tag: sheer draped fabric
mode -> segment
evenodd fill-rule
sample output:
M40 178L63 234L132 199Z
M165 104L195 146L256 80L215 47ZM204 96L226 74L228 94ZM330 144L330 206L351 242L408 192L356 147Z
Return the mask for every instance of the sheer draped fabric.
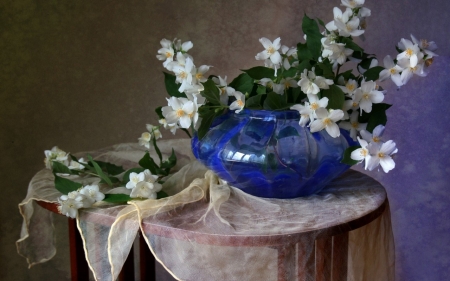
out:
M384 189L381 185L369 177L354 171L349 171L316 195L293 199L268 199L251 196L229 185L194 159L191 153L189 140L166 140L159 143L163 155L170 155L172 147L176 150L178 160L175 173L164 182L163 190L170 196L159 200L130 201L127 205L115 205L99 202L92 208L80 210L77 219L78 228L82 236L87 260L96 280L116 280L138 232L142 231L148 246L159 262L178 280L318 280L321 274L325 280L354 280L394 280L394 248L389 210ZM55 251L51 213L37 206L34 201L56 202L61 194L54 188L52 172L43 169L31 180L26 198L18 205L24 221L20 238L17 243L18 252L26 258L30 266L52 259ZM143 148L133 144L122 144L89 153L96 159L122 165L127 169L138 166L138 162L145 152ZM85 183L92 182L92 178L79 179ZM81 157L87 153L78 153Z

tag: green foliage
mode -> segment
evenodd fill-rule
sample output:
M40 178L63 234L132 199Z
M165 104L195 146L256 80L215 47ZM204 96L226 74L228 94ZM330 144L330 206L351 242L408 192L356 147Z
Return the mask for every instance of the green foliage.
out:
M351 37L342 37L341 42L342 43L344 43L346 48L353 50L354 52L358 52L363 53L363 49L358 45L355 43Z
M267 89L266 87L262 85L258 85L257 87L257 91L256 91L258 95L261 95L266 94Z
M343 91L336 85L335 86L334 84L329 86L329 89L325 89L322 93L322 97L326 97L329 99L327 108L330 109L342 109L345 99L345 95Z
M357 161L352 159L351 157L351 153L357 149L361 147L359 146L351 146L347 148L344 153L343 158L340 162L351 166L356 164L360 162Z
M244 94L247 93L251 93L252 90L254 85L254 79L251 77L246 73L242 73L232 81L229 85L231 87L240 92Z
M262 94L258 94L258 95L251 97L250 98L246 100L246 103L245 107L251 109L262 109L262 108L261 104L263 95Z
M372 110L370 114L366 114L368 117L366 130L370 132L372 132L375 127L379 125L386 125L387 121L386 110L390 108L392 106L391 105L383 103L378 103L380 104L373 104L372 106ZM363 117L365 117L364 114L363 112Z
M155 109L155 111L156 113L159 118L160 119L164 119L164 117L162 113L162 106L158 107Z
M302 23L302 29L304 33L307 37L306 42L307 48L309 51L311 55L313 60L317 61L321 54L321 49L322 45L321 41L322 35L320 32L319 27L316 21L310 18L306 15L305 14Z
M73 191L75 191L82 187L82 184L78 183L68 179L58 176L56 174L54 175L55 179L54 181L55 187L56 189L63 194L67 195L69 193Z
M78 174L77 172L73 171L71 171L68 167L61 163L56 161L52 161L52 170L54 174L58 173L65 174Z
M158 173L159 167L150 156L149 152L146 152L143 158L139 161L139 165L143 168L145 169L149 169L152 174L157 175Z
M204 83L202 83L204 87L204 91L201 92L201 95L207 99L212 105L221 105L220 98L220 91L213 81L212 80L208 80Z
M112 186L112 182L110 178L105 174L101 168L97 163L97 162L93 160L93 158L89 155L87 156L89 160L88 164L92 167L93 167L97 175L106 183L110 186Z
M177 89L181 86L176 83L176 76L165 72L163 72L164 74L164 80L166 88L167 93L171 96L176 97L182 97L186 98L186 96L184 93L180 93Z
M263 105L263 108L267 110L273 110L286 109L290 107L291 106L286 103L285 97L274 92L269 92L271 93L268 93Z
M380 66L376 66L376 67L371 68L364 72L363 76L364 76L366 81L374 81L378 80L380 72L386 68Z
M308 61L313 59L313 56L309 49L308 50L307 44L299 43L297 45L297 54L300 61Z
M104 197L103 201L111 203L126 203L132 199L129 195L125 194L105 194L105 199Z
M102 170L111 175L117 175L124 172L125 171L123 168L123 167L115 165L111 163L100 161L96 161L96 162L100 167Z
M199 140L200 139L202 139L208 131L214 119L218 116L222 115L224 112L224 110L221 110L217 111L214 109L209 108L205 110L201 113L202 120L201 124L197 132Z
M271 68L260 66L256 66L258 67L254 67L247 70L242 70L246 73L252 78L256 80L260 80L264 78L269 78L273 79L275 76L275 70Z

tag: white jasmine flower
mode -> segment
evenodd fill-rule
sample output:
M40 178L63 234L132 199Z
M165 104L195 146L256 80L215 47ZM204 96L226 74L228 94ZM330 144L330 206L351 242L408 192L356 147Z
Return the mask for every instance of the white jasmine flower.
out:
M334 7L333 10L333 20L326 24L325 28L330 31L334 31L339 29L338 28L336 24L336 22L343 22L344 24L349 21L349 20L353 13L352 13L351 9L348 9L348 7L344 13L337 7Z
M44 162L46 166L46 168L51 169L52 167L52 161L60 162L61 163L67 166L68 162L68 156L69 154L55 146L50 150L46 150L44 151L45 157Z
M329 89L329 85L333 85L334 84L333 80L324 78L325 77L320 76L316 76L314 83L321 89Z
M341 5L352 9L358 8L363 6L365 2L365 0L341 0Z
M193 70L193 72L194 70L192 83L194 84L198 84L199 82L203 83L207 81L207 77L206 79L205 74L209 69L211 67L207 65L203 65L198 68L199 69L194 68Z
M148 149L150 149L150 142L152 138L152 135L148 132L144 132L138 140L139 145L146 147Z
M140 198L145 198L156 199L157 197L157 192L158 192L162 189L162 185L155 181L159 178L158 177L157 175L153 175L147 168L145 171L139 174L139 175L143 174L143 179L138 182L133 188L131 192L130 197L135 198L139 197Z
M270 89L273 89L273 85L274 83L272 79L268 78L264 78L260 80L259 83L260 84Z
M363 81L360 88L358 88L355 92L355 102L359 102L359 105L361 109L361 115L363 110L364 111L368 113L372 112L372 104L375 103L380 103L384 100L384 96L383 92L376 90L377 86L375 82L371 81Z
M290 88L297 88L298 86L297 82L295 79L291 78L283 78L280 80L280 84L273 83L272 85L273 89L274 92L278 94L283 95L285 91L286 90Z
M82 208L84 204L83 203L83 197L76 191L72 191L74 192L71 192L67 195L62 195L58 200L60 205L58 206L58 210L60 213L72 218L76 218L78 209Z
M360 163L365 160L366 160L365 164L367 165L368 162L367 161L370 155L369 156L369 152L367 148L368 144L366 140L360 139L358 136L358 141L361 147L362 148L357 149L352 152L350 156L352 160L359 161L359 163Z
M353 97L354 92L358 87L358 83L356 80L350 79L345 83L345 86L342 86L338 85L339 88L346 94L351 97L352 95Z
M438 55L433 52L437 49L437 46L435 42L434 41L428 42L428 41L424 39L418 40L411 34L412 41L413 43L418 45L421 50L427 55L427 59L428 59Z
M403 71L403 68L398 65L395 64L393 59L388 55L383 59L385 69L380 72L379 77L380 81L383 81L390 77L391 77L392 81L399 87L403 85L400 73Z
M168 124L165 118L163 118L159 120L159 122L162 126L163 124L164 129L169 129L172 134L175 134L177 129L178 129L178 128L177 124Z
M196 84L192 85L186 85L185 90L184 88L184 93L187 95L191 94L191 95L195 94L199 94L200 92L204 90L204 86L201 84Z
M312 114L310 107L308 102L305 102L305 105L297 104L291 107L290 109L299 111L300 115L299 125L303 127L305 127L310 120L310 117Z
M202 106L206 101L206 98L202 96L199 94L187 94L188 99L191 101L192 101L193 105L194 106L193 111L189 116L191 118L195 128L197 127L199 119L198 108Z
M281 61L281 56L279 52L277 51L280 49L281 45L280 43L281 39L279 38L275 39L273 42L268 39L264 37L259 39L259 40L265 49L265 50L259 53L255 56L256 60L263 60L270 59L271 63L273 63L274 66L280 65ZM276 67L275 66L275 71L276 71Z
M85 162L84 158L80 158L79 160L78 158L78 161L71 160L70 164L69 164L68 168L72 170L73 169L78 170L82 170L86 167L82 164L87 164L87 162Z
M352 54L353 54L353 50L346 48L345 49L345 44L339 43L331 43L327 45L325 45L325 41L321 44L323 44L324 48L322 52L322 57L324 58L328 58L333 65L333 70L335 70L336 69L338 64L344 64L347 60L348 57Z
M395 167L395 163L391 157L391 155L396 153L398 150L395 143L391 140L390 140L380 145L380 144L372 142L368 144L368 149L370 156L366 162L366 169L371 171L380 165L385 173L387 173Z
M335 138L340 136L340 131L338 125L335 123L341 120L344 115L343 110L333 110L329 111L325 108L318 108L315 112L317 119L312 122L310 126L310 130L312 133L326 129L327 133L332 137Z
M218 87L220 91L220 100L222 104L227 105L228 105L229 96L232 96L235 91L235 89L231 87L228 87L227 81L227 76L226 76L223 78L219 76L217 77L213 77L212 79Z
M162 107L162 113L166 120L168 124L175 124L179 122L181 128L186 128L186 129L190 127L192 122L191 118L196 114L195 107L194 103L185 98L181 98L171 97L168 101L169 106Z
M358 120L359 115L357 111L354 111L350 116L350 122L344 121L339 123L339 127L340 127L346 130L350 131L350 135L355 142L357 138L357 133L362 130L365 130L367 126L367 123L359 123Z
M403 51L403 52L397 55L397 59L399 62L403 60L409 60L409 66L413 68L418 64L419 60L423 58L423 53L420 52L420 49L417 44L414 44L409 40L402 38L400 42L398 44L398 48Z
M405 84L412 78L413 74L424 77L428 74L424 71L424 63L418 63L413 68L408 60L401 60L397 62L400 66L404 68L400 76L401 76L401 81L404 85Z
M290 64L289 59L290 58L298 59L297 58L297 48L290 48L284 45L282 46L281 47L281 55L282 53L285 57L282 60L282 64L285 69L288 70L290 69L292 65Z
M133 198L142 198L155 199L157 198L157 194L156 193L153 189L153 184L147 182L141 181L143 182L139 182L132 190L130 194L130 197Z
M183 43L181 43L181 39L174 39L174 44L173 42L176 51L179 52L185 53L189 51L193 46L193 43L191 41L187 41Z
M163 137L162 136L162 135L159 129L159 126L155 126L150 124L146 124L146 129L154 136L156 140Z
M229 107L230 110L235 110L235 113L240 113L243 109L245 105L245 95L238 91L235 91L233 95L234 95L236 99Z
M320 89L318 85L314 83L316 76L314 72L314 68L313 67L313 71L308 71L306 68L301 75L301 79L298 83L298 84L301 88L302 92L303 92L308 95L315 95L320 92Z
M173 59L175 52L173 48L172 47L172 42L166 39L163 39L160 41L162 48L158 50L158 55L156 56L160 61L164 60L163 66L166 67L167 67L167 65L173 61Z
M99 191L99 186L97 185L86 185L88 186L84 186L80 191L80 194L82 194L90 204L91 205L96 202L98 201L102 201L105 197L105 195Z
M126 188L129 189L131 189L135 187L138 183L143 181L145 180L145 176L144 172L139 173L131 172L129 176L130 181L126 184Z
M176 82L181 83L181 85L179 89L178 90L179 92L183 92L187 87L187 86L192 85L193 79L192 71L193 71L195 67L191 58L187 58L186 60L186 64L184 66L180 65L174 65L172 69L176 76Z
M373 134L365 130L361 130L360 132L361 136L365 141L370 142L380 143L382 142L381 138L384 132L385 128L384 126L380 124L381 125L376 126L373 131Z
M344 103L343 110L346 111L350 110L350 109L354 111L358 110L360 108L359 105L359 101L362 99L358 96L357 98L356 95L353 95L352 98L352 100L345 100Z
M319 100L320 99L316 96L318 95L307 95L309 102L305 102L305 106L309 108L311 122L313 122L316 118L315 112L320 108L326 108L328 104L329 99L326 97L324 97Z

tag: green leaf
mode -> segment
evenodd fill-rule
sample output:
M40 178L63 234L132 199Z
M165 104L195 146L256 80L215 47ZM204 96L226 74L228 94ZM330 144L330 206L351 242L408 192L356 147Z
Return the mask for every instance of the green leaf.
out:
M391 105L383 103L378 103L380 104L373 104L371 113L367 114L369 115L369 121L368 119L366 130L372 133L373 130L376 126L381 125L386 125L387 121L386 110L390 108L392 106Z
M252 97L251 97L248 99L246 101L245 107L251 109L262 109L261 102L263 96L264 95L260 94Z
M324 23L321 19L317 19L318 23L323 27L325 28L325 24Z
M288 70L286 70L280 75L285 78L294 77L297 75L298 69L294 68L296 67L292 67Z
M67 195L70 192L75 191L82 187L82 184L78 183L68 179L54 175L55 179L54 181L55 187L57 190L63 194Z
M351 157L351 153L357 149L362 148L359 146L349 146L344 152L343 158L340 162L351 166L356 164L360 162L359 161L353 160Z
M275 76L275 70L271 68L260 66L256 66L258 67L254 67L247 70L241 70L246 73L252 78L256 80L260 80L264 78L268 78L273 79Z
M55 175L55 173L68 174L78 174L71 171L68 167L61 163L60 162L52 161L52 171Z
M366 71L363 75L364 76L366 81L374 81L378 80L380 72L386 68L380 66L376 66L376 67L371 68Z
M311 69L311 65L309 60L305 60L301 62L300 62L298 66L297 67L298 71L301 73L303 73L304 69Z
M300 61L308 61L313 59L313 56L309 50L306 44L300 43L298 43L297 46L297 54Z
M344 76L344 80L347 81L350 79L356 80L355 79L357 78L353 75L352 70L351 68L350 70L348 70L338 75L338 78L342 76L343 78Z
M217 112L215 110L209 109L211 110L204 111L201 115L202 119L201 124L197 132L199 140L200 139L202 139L206 134L209 130L210 127L212 123L215 118L216 117L222 114L223 114L224 110Z
M346 48L353 50L353 51L362 53L364 50L358 45L349 37L342 37L341 39L341 43L344 43Z
M340 109L342 110L345 99L345 95L343 91L336 85L330 85L328 89L323 90L323 92L322 97L326 97L329 99L327 108L330 109Z
M258 85L257 90L257 94L260 95L266 94L267 87L266 89L266 87L262 85ZM247 104L247 101L246 102Z
M157 199L161 199L164 198L169 197L169 195L163 191L159 191L157 194Z
M204 83L202 83L204 87L204 91L201 92L201 95L207 99L211 104L216 105L221 105L220 98L220 91L213 81L212 80L208 80Z
M177 159L173 147L172 150L171 156L169 156L168 160L162 162L160 168L165 170L167 175L169 174L171 168L172 168L176 165L177 161Z
M297 130L293 127L291 126L287 126L281 130L277 136L277 139L280 139L293 136L299 136L299 134Z
M126 203L132 199L129 195L125 194L105 194L105 199L104 197L103 201L111 203Z
M263 108L267 110L273 110L286 109L288 106L285 100L285 97L276 93L272 92L271 92L267 94L267 97L264 102Z
M96 161L97 164L105 171L109 174L112 175L117 175L124 172L126 170L122 169L124 168L111 163L100 161Z
M176 97L182 97L186 98L186 96L184 93L180 93L178 90L179 86L176 82L176 76L165 72L163 72L164 74L164 80L166 88L167 93L171 96Z
M311 54L313 59L316 60L320 57L321 53L322 44L321 41L322 35L320 32L317 22L306 15L304 15L302 23L302 28L303 32L307 35L306 43L307 47Z
M140 159L139 164L142 168L150 170L152 174L157 175L159 170L159 167L154 161L148 152L146 152L144 156Z
M164 119L164 117L162 113L162 106L158 107L155 109L155 111L156 113L160 119Z
M144 168L133 168L128 170L127 170L124 175L123 178L122 182L123 184L127 184L130 180L129 177L132 172L136 173L140 173L144 171L146 169Z
M154 149L158 156L160 161L160 165L162 161L162 155L160 150L158 146L157 147L156 139L154 136L152 139Z
M229 86L233 88L237 91L239 91L244 94L247 93L251 93L252 89L253 89L254 79L250 77L247 73L242 73L232 81L229 85Z
M296 87L298 88L290 88L291 91L292 103L297 104L301 102L301 101L307 97L305 93L302 92L300 87Z
M88 155L89 162L94 168L97 175L106 183L110 186L112 186L112 183L108 176L104 173L99 165L93 160L92 156Z
M331 63L327 62L329 63L318 63L317 65L320 70L322 70L322 74L321 76L325 77L327 79L334 79L334 72L333 72Z

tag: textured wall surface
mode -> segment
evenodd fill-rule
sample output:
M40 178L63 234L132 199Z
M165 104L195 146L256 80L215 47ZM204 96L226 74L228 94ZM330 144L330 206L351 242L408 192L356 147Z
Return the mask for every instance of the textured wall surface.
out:
M18 238L22 221L16 206L25 196L27 184L34 173L43 167L43 151L55 145L72 152L94 149L122 142L134 142L145 129L145 123L157 123L154 108L165 103L165 91L162 78L162 65L155 57L161 38L177 38L194 41L193 55L197 64L214 65L210 73L233 78L242 70L259 64L253 57L263 49L257 39L264 36L272 40L280 36L283 44L290 46L302 39L301 20L303 14L320 17L326 22L332 19L332 8L340 5L338 0L326 0L166 1L160 0L138 1L68 1L2 0L0 4L0 177L2 181L0 224L0 280L68 280L70 275L68 253L67 228L64 217L57 218L55 224L59 253L50 261L27 270L26 261L16 253L14 241ZM447 93L449 86L450 60L439 56L430 76L424 79L417 78L398 92L392 86L386 101L395 104L389 112L390 121L385 135L398 143L397 168L388 174L369 173L385 185L391 204L396 246L398 280L449 280L450 222L449 118L446 112L450 105ZM411 32L420 38L434 39L440 47L438 54L450 57L448 30L450 2L446 0L429 1L423 0L367 0L366 6L372 10L365 42L361 43L369 53L376 53L381 59L387 54L395 55L394 45L403 37L408 38ZM167 131L163 137L170 137Z

